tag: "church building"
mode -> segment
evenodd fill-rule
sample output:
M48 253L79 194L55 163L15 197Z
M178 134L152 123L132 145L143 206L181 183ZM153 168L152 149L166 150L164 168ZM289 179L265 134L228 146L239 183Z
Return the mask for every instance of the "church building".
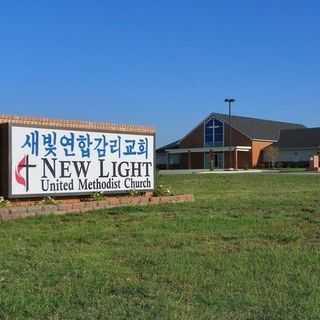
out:
M163 169L242 169L257 168L263 165L263 149L279 141L280 131L292 129L302 129L306 127L300 124L267 120L240 116L229 116L225 114L216 113L212 113L202 121L182 138L158 149L157 152L157 162L158 168Z

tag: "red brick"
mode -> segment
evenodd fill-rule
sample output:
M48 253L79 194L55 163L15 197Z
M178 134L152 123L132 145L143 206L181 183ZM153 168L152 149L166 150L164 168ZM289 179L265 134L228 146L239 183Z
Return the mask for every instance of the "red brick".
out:
M55 212L54 211L54 215L63 215L69 213L67 211L59 210Z
M23 213L27 212L27 208L23 207L10 207L9 210L10 214L16 214Z
M111 205L119 205L120 203L120 202L119 198L115 197L109 197L108 199L107 197L107 202Z
M40 212L44 209L43 208L42 206L30 206L27 208L27 212L30 213L35 213L35 214Z
M72 210L72 204L61 204L57 206L57 210L55 211L69 212L67 211Z
M143 197L142 199L141 197L139 204L141 205L145 205L149 203L149 198L150 200L149 196L147 199L147 197Z
M149 198L151 198L153 196L153 192L145 192L144 197Z
M132 133L151 134L155 134L155 129L141 126L125 125L118 125L109 123L101 122L96 122L73 120L67 120L55 119L32 117L24 117L9 115L0 115L0 123L9 123L13 122L18 124L27 125L38 125L61 128L69 129L73 129L96 130L108 132L119 132Z
M21 211L22 212L17 212L13 211L15 212L10 212L10 214L8 216L8 220L15 219L23 218L24 216L23 217L23 212Z
M81 209L84 209L91 210L96 208L96 203L94 202L88 202L86 203L82 203L81 205Z
M54 212L58 210L58 209L57 205L44 205L43 208L44 208L46 212L50 212L50 211Z
M111 205L107 202L105 201L100 201L97 203L97 207L98 209L101 208L107 208Z
M149 199L149 203L152 204L159 204L160 202L160 197L153 197Z
M76 203L72 204L72 209L77 210L81 208L81 203Z
M118 197L120 205L121 204L129 204L132 199L132 197L128 196L121 196L119 197Z
M57 211L64 211L65 209L65 204L60 203L60 204L57 205Z
M9 209L7 208L0 208L0 220L6 220L9 214Z
M80 198L73 198L69 199L64 199L62 200L63 204L69 204L78 203L80 202Z
M194 201L193 195L189 194L184 195L155 197L148 198L144 196L130 197L132 196L110 197L105 201L79 202L55 205L50 205L26 207L16 206L18 207L0 208L0 220L6 220L15 219L39 215L55 214L59 215L67 213L75 213L86 212L101 208L107 208L112 207L136 205L154 204L164 203L187 202Z

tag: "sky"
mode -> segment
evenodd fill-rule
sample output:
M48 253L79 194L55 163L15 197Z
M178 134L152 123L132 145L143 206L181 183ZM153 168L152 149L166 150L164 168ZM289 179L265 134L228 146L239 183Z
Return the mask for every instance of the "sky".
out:
M320 2L308 0L240 0L221 1L211 0L160 0L120 0L116 1L100 0L45 0L19 1L0 1L0 113L145 125L153 127L157 130L157 146L162 145L182 137L211 112L228 112L224 101L225 97L233 97L237 100L233 108L233 114L300 123L310 126L320 126L319 90L320 64Z

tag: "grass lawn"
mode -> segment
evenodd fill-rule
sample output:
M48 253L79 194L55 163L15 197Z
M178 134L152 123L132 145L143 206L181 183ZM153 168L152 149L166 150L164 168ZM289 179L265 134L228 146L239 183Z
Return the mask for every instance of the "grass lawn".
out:
M195 203L104 210L80 215L52 216L0 223L0 319L198 319L320 319L320 177L297 175L230 174L222 175L161 176L161 183L169 185L178 193L194 193L196 199Z

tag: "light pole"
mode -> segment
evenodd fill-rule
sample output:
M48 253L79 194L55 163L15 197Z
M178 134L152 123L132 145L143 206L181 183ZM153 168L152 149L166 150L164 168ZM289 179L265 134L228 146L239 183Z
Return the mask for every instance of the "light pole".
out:
M226 103L228 103L229 111L229 145L231 149L232 145L232 131L231 124L232 126L231 119L231 110L232 102L233 104L236 100L233 98L227 98L223 101ZM229 168L231 168L232 158L232 154L230 149L229 153Z

